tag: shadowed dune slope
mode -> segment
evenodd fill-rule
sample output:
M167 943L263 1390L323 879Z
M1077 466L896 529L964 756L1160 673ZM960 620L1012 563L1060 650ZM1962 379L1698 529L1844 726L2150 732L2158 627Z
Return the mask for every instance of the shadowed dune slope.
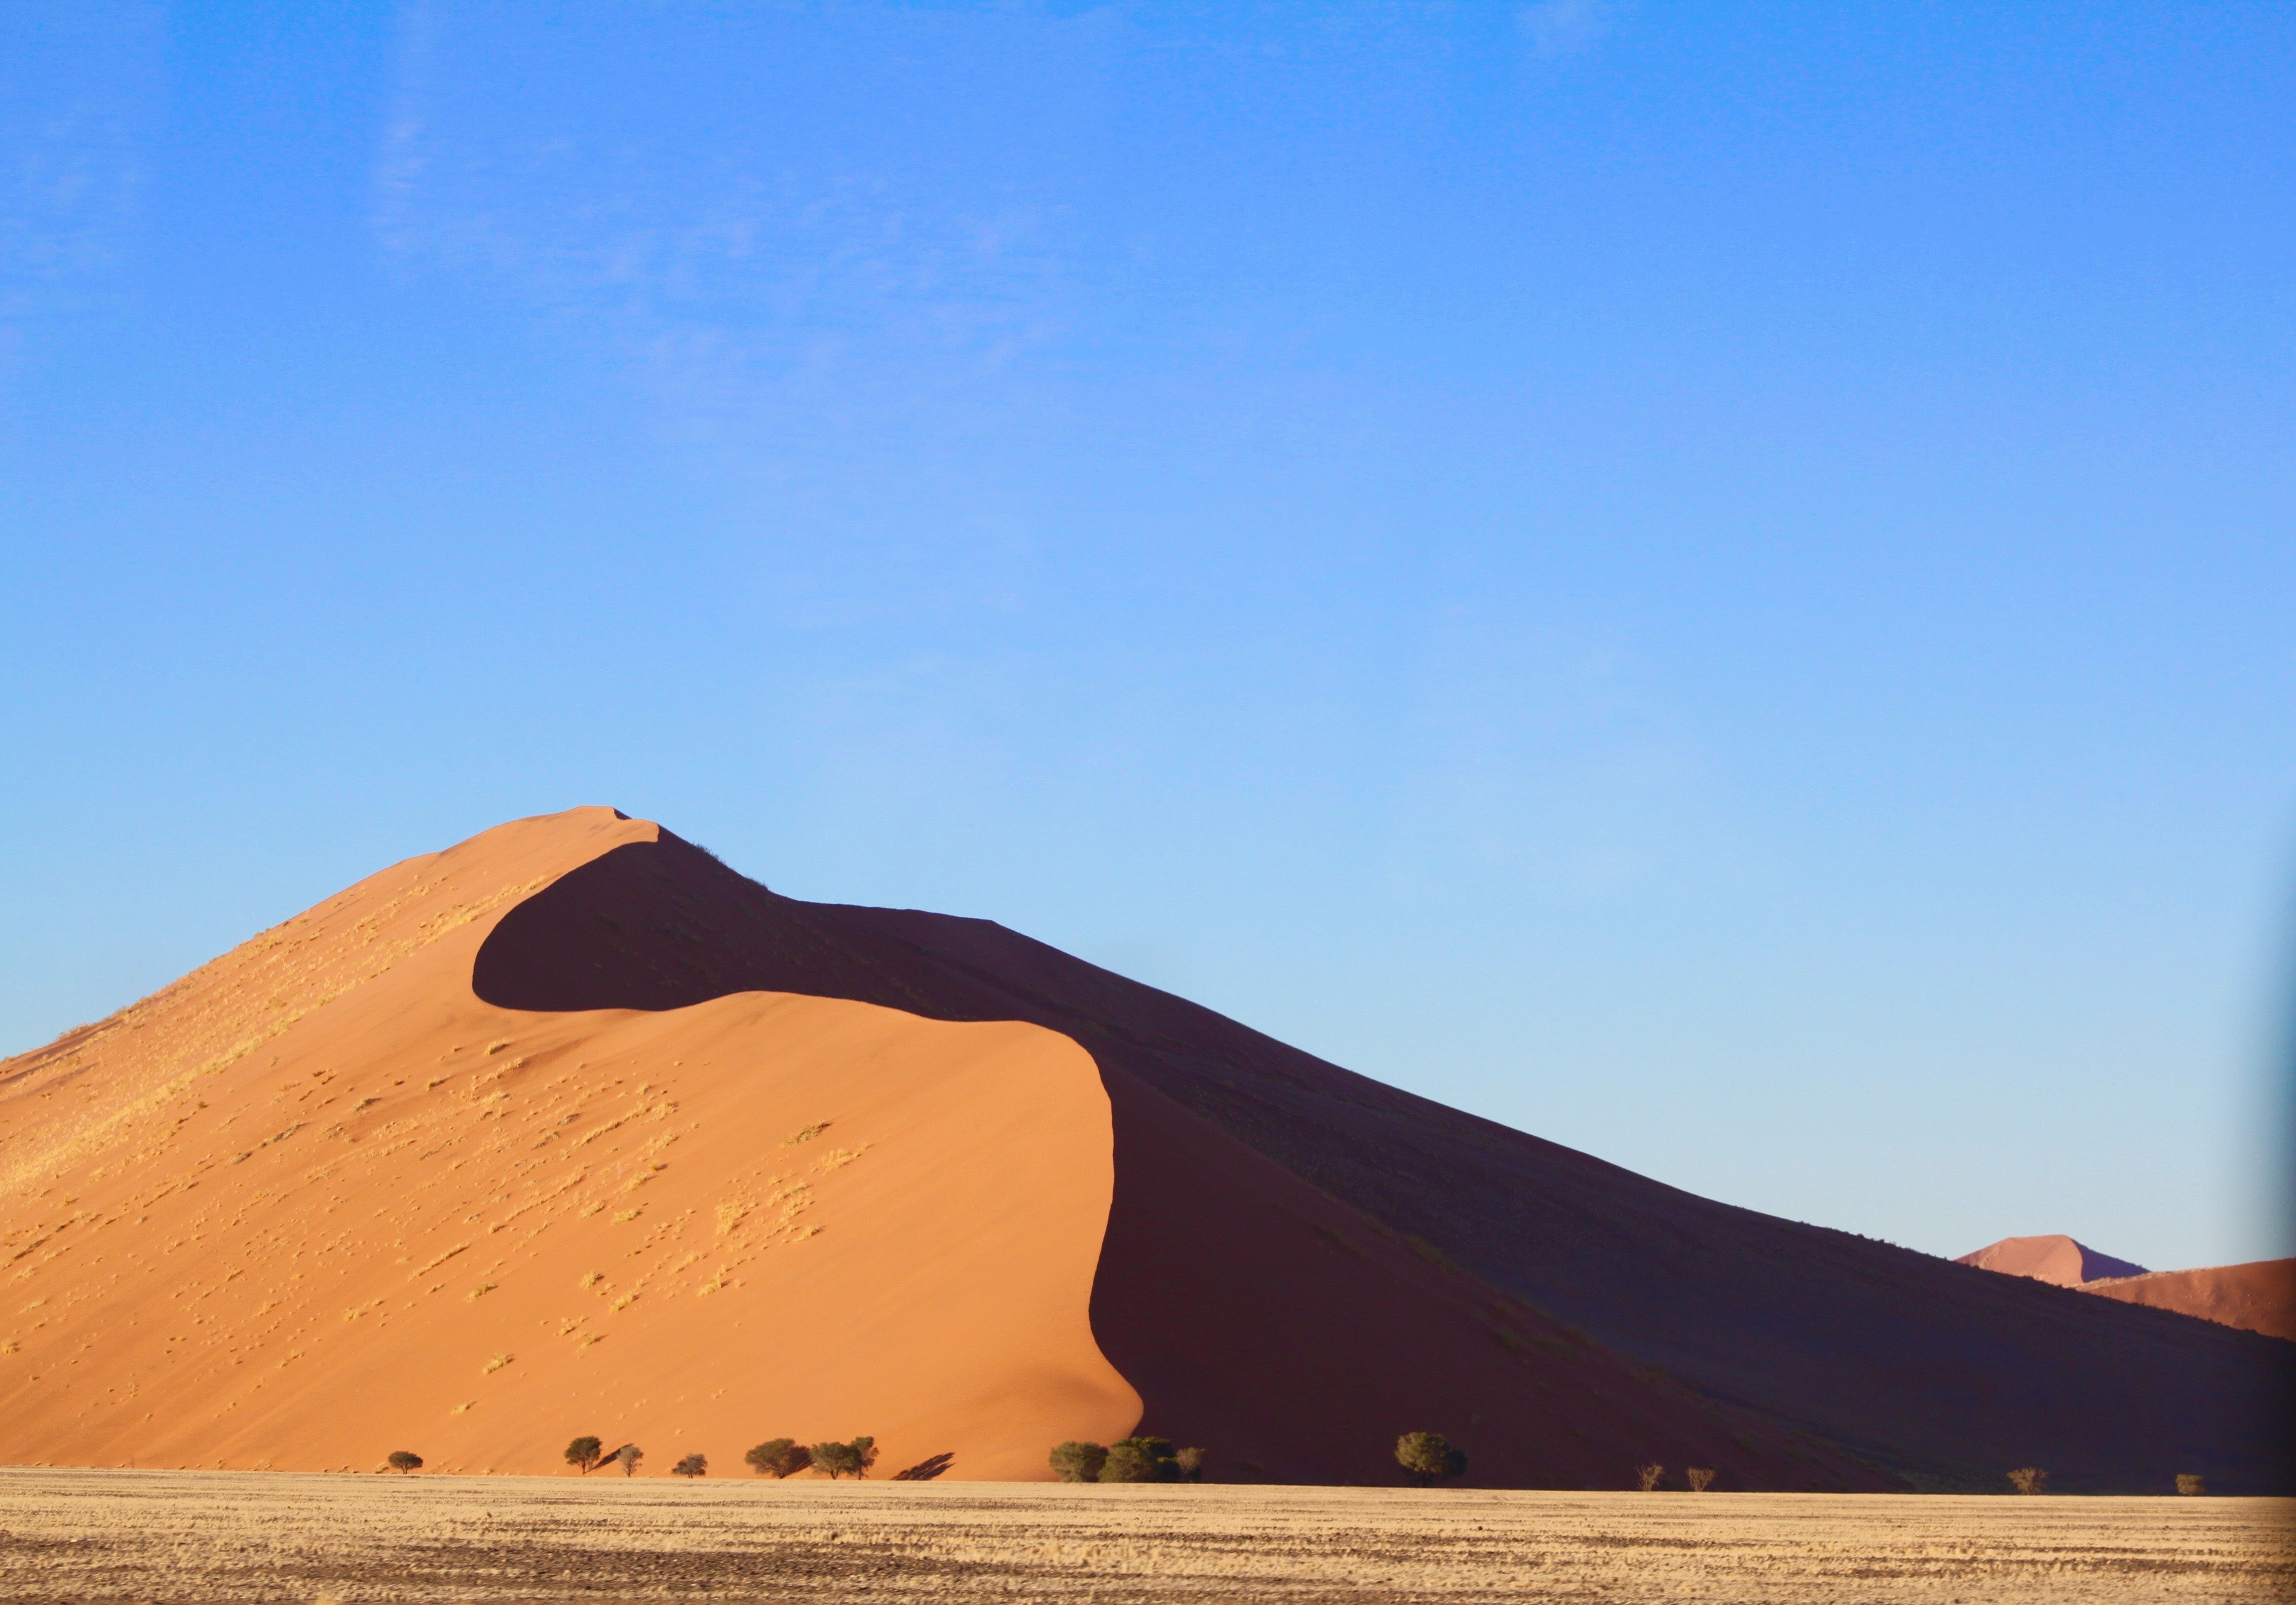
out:
M2081 1291L2183 1314L2281 1339L2296 1340L2296 1258L2169 1272L2160 1272L2091 1282L2082 1285Z
M531 1013L480 1002L469 987L473 959L504 909L598 854L652 843L654 826L588 809L512 824L373 876L116 1016L0 1066L0 1220L8 1259L0 1317L0 1460L25 1462L368 1470L398 1446L442 1469L562 1472L560 1451L578 1432L640 1444L653 1471L698 1451L726 1474L762 1438L878 1437L883 1473L948 1452L957 1476L1041 1477L1047 1443L1128 1431L1141 1403L1093 1343L1088 1305L1113 1183L1110 1106L1091 1059L1068 1036L1023 1022L957 1023L831 997L742 992L665 1010Z
M1101 1348L1144 1397L1147 1429L1210 1442L1281 1475L1375 1478L1377 1458L1328 1433L1341 1417L1447 1430L1478 1449L1517 1429L1493 1408L1509 1392L1451 1336L1480 1323L1492 1358L1525 1341L1535 1367L1565 1359L1541 1342L1559 1322L1698 1388L1742 1444L1713 1448L1655 1414L1666 1380L1652 1377L1647 1428L1586 1416L1602 1441L1540 1462L1557 1478L1614 1486L1628 1460L1710 1457L1751 1486L1998 1486L2003 1467L2040 1462L2066 1490L2162 1491L2177 1471L2201 1472L2227 1493L2290 1487L2289 1344L1722 1205L1340 1069L1193 1004L1113 975L987 921L784 899L666 833L603 855L512 911L480 950L472 981L480 996L513 1010L676 1009L745 988L855 999L942 1020L1028 1020L1072 1036L1100 1065L1116 1123L1117 1182L1091 1314ZM1826 1455L1794 1464L1754 1421L1823 1441L1874 1468L1863 1474ZM1573 1392L1541 1372L1526 1417Z
M2099 1279L2147 1274L2145 1267L2101 1253L2062 1234L2006 1238L1958 1258L1955 1263L2011 1275L2026 1277L2060 1286L2074 1287Z

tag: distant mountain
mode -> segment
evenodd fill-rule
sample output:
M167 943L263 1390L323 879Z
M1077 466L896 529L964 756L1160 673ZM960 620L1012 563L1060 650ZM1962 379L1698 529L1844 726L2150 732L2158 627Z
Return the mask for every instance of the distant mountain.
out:
M951 1477L1042 1478L1052 1443L1143 1431L1208 1446L1221 1478L1392 1483L1398 1432L1450 1434L1480 1486L1622 1487L1638 1462L1715 1466L1738 1489L1997 1488L2006 1467L2042 1464L2065 1491L2165 1492L2185 1471L2225 1493L2295 1491L2287 1387L2296 1344L1718 1204L1370 1080L988 921L783 898L660 827L597 807L514 823L374 875L107 1020L0 1065L0 1236L14 1266L0 1328L0 1462L366 1468L403 1447L445 1469L545 1471L577 1432L734 1466L752 1442L873 1434L886 1470L952 1454Z
M2006 1238L1958 1258L1956 1263L2071 1288L2098 1279L2146 1274L2145 1267L2098 1252L2063 1234Z

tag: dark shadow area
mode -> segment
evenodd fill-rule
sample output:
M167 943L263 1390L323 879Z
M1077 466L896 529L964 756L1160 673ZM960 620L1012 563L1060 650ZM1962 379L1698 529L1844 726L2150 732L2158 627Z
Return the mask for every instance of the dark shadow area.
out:
M1637 1461L1715 1465L1735 1489L1900 1486L1997 1491L2008 1467L2042 1463L2063 1491L2171 1492L2181 1471L2226 1494L2292 1490L2291 1343L1957 1265L1879 1242L1719 1204L1338 1069L1200 1007L1105 971L985 921L783 899L668 833L609 852L510 911L477 955L472 987L488 1003L521 1010L671 1009L749 989L845 998L950 1020L1022 1020L1070 1035L1099 1063L1115 1118L1116 1189L1091 1310L1101 1348L1148 1402L1142 1431L1207 1445L1285 1480L1394 1482L1386 1448L1402 1430L1441 1430L1468 1451L1471 1483L1629 1487Z
M938 1478L954 1465L955 1454L944 1452L929 1457L925 1460L893 1474L890 1481L929 1481Z

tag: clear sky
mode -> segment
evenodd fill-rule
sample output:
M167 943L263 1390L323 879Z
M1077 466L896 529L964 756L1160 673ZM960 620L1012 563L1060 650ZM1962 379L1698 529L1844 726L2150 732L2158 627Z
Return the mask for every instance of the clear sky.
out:
M1946 1253L2054 1230L2158 1267L2296 1252L2276 1182L2296 921L2296 11L2282 4L115 4L9 0L0 38L0 1052L105 1013L380 866L517 815L596 802L659 820L787 893L990 916L1362 1070L1712 1196Z

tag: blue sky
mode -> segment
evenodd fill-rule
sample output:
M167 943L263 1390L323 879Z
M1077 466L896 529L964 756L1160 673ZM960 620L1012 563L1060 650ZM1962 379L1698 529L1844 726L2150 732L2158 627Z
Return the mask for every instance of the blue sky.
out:
M991 916L1362 1070L1716 1197L1946 1253L2050 1230L2158 1266L2296 1252L2279 1185L2296 920L2296 13L2271 5L120 5L17 1L0 12L0 1052L105 1013L379 866L517 815L596 802L660 820L785 892Z

